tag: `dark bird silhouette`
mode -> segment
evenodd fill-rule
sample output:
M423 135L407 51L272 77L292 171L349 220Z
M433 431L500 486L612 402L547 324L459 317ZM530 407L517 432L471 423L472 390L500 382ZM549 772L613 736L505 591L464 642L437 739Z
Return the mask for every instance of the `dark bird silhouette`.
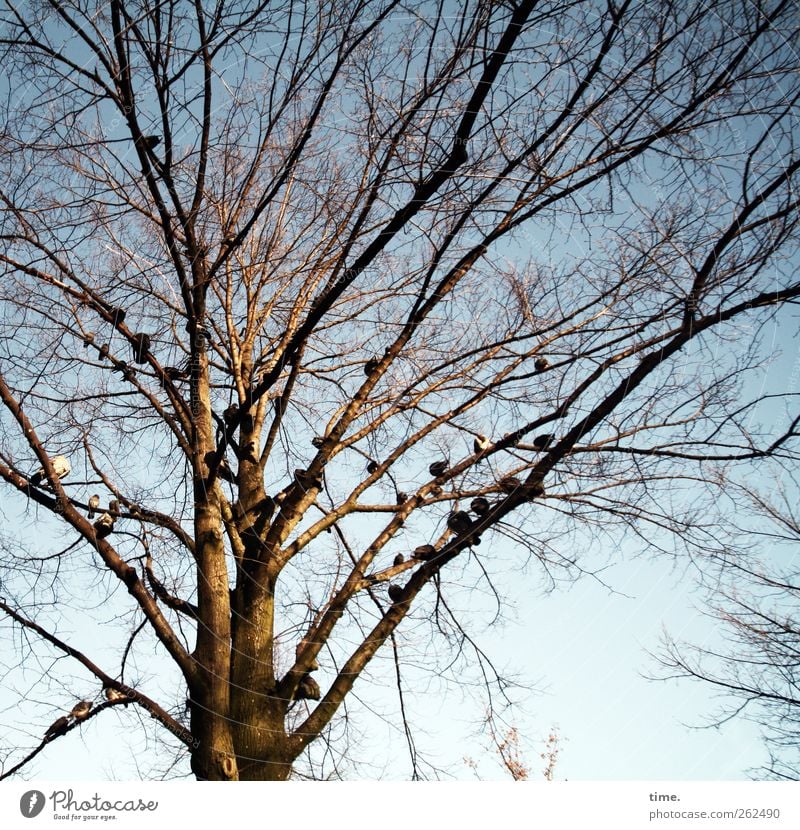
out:
M403 505L408 499L408 494L402 491L396 491L396 501L397 505Z
M393 563L394 566L397 566L403 564L405 560L404 556L402 553L398 553L394 558Z
M317 449L321 449L324 443L324 437L320 436L315 436L311 442L312 446Z
M545 450L552 444L555 439L555 435L551 434L543 434L536 437L533 442L533 446L540 450Z
M549 360L544 357L538 357L534 362L534 367L537 372L542 372L549 368L550 364Z
M142 143L146 149L151 150L160 144L161 140L161 137L157 135L147 135L142 137Z
M394 584L390 584L388 587L388 594L393 603L397 603L403 599L404 590L401 586Z
M56 477L60 480L66 477L71 472L71 466L69 461L64 455L59 455L52 458L51 463ZM41 485L46 479L46 473L43 466L31 476L30 480L32 485L37 486Z
M237 403L233 403L223 411L223 418L226 425L230 426L230 425L238 415L239 411L239 407Z
M102 344L99 349L99 357L104 360L109 354L110 349L108 344Z
M88 701L81 701L72 708L71 713L72 717L77 721L83 720L88 716L92 709L92 703Z
M437 554L436 548L430 544L424 544L415 548L413 552L413 558L424 561L429 560Z
M230 467L226 458L222 457L219 461L216 470L217 476L221 479L231 483L235 482L235 477ZM208 467L211 468L217 463L218 456L216 452L210 452L205 454L204 459Z
M114 518L107 512L103 512L93 524L97 540L105 538L111 534L114 528Z
M379 464L374 460L370 460L367 465L366 469L368 474L372 474L376 472L379 466Z
M167 378L172 381L184 380L189 378L189 372L186 370L171 366L164 366L164 372Z
M461 534L469 532L473 526L473 521L467 512L463 511L454 511L448 516L447 525L450 530L457 534Z
M490 509L490 502L484 497L479 496L473 499L470 504L470 509L477 515L482 517L488 513Z
M69 715L60 717L50 725L44 735L44 740L49 741L64 734L67 730L70 720Z
M95 511L99 508L100 502L100 497L98 494L94 494L89 498L88 503L89 510L88 511L88 519L93 519L95 515Z
M113 518L119 517L120 513L120 505L118 499L113 499L109 501L108 512Z
M364 374L369 377L378 368L380 360L374 358L367 361L364 366Z
M138 333L133 335L132 340L133 360L138 364L143 364L147 362L147 356L150 350L151 340L149 335L145 333Z
M109 313L112 319L112 323L116 326L121 325L125 321L126 317L126 309L119 307L112 307L109 309Z
M448 460L442 460L432 463L429 467L429 474L435 477L438 477L444 474L448 468L449 462Z
M498 483L502 491L508 494L512 493L523 486L523 482L517 477L509 475L502 478Z
M306 699L318 701L321 697L321 692L318 682L309 674L305 674L301 680L295 696L297 700L301 700Z
M525 485L525 489L527 498L532 499L540 497L545 494L545 488L543 482L539 480L534 480L534 481Z
M473 440L473 452L477 454L485 452L491 445L490 441L485 435L480 434Z

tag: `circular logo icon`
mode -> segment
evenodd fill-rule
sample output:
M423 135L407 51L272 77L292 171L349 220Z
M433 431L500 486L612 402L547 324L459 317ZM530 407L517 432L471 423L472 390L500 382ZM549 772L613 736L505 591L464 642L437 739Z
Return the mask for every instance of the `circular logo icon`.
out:
M24 793L20 800L20 810L23 816L27 818L33 818L39 815L44 807L45 803L45 796L41 791L35 790L31 790Z

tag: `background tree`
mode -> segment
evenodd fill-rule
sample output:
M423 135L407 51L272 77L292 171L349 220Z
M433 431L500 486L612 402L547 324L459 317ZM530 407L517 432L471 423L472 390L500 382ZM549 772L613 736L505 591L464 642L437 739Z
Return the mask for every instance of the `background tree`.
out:
M6 532L2 607L24 654L68 655L116 695L87 716L121 704L150 714L182 742L200 779L282 779L315 765L313 748L352 723L345 707L356 681L391 642L401 697L409 654L395 636L414 625L416 647L426 655L450 649L450 667L477 666L496 702L506 686L472 636L510 559L498 555L501 535L513 541L516 562L540 563L545 573L581 571L575 543L632 529L646 546L663 547L665 529L687 552L707 549L715 537L714 497L729 467L791 452L798 414L790 405L766 434L751 430L751 415L766 398L746 384L767 355L760 332L800 295L794 264L797 214L797 21L792 2L434 2L339 0L334 3L44 3L3 4L2 291L0 479L28 505L27 526ZM98 608L97 592L125 588L128 611L102 627L107 664L58 635L70 613ZM157 681L125 675L131 653L166 653L179 671L171 699L161 699ZM55 670L46 665L36 684L63 711ZM6 776L47 745L35 743L8 756ZM49 516L64 544L39 550ZM455 603L455 586L472 590L470 605ZM415 775L420 775L409 721L405 723ZM104 513L88 519L93 494Z
M767 496L747 487L740 488L750 507L749 521L740 520L734 525L739 532L760 545L746 558L722 555L711 573L716 573L718 581L712 594L710 610L724 635L720 643L710 647L685 644L668 637L660 659L672 676L686 677L702 681L715 687L725 702L711 720L713 726L735 717L745 717L761 725L769 753L769 762L765 770L754 771L778 779L798 779L800 775L800 629L797 622L800 599L798 556L800 529L796 505L797 482L790 475Z

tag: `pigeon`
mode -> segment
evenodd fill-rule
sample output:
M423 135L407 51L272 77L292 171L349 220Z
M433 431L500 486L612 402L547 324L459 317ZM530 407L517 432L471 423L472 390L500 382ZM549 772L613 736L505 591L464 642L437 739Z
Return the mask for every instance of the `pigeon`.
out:
M111 687L106 687L104 690L104 694L105 698L109 701L114 702L122 700L127 700L127 696L123 693Z
M364 366L364 375L369 376L377 369L379 365L379 360L373 358L367 361Z
M484 516L490 511L490 502L484 497L479 496L473 499L470 504L470 508L477 516Z
M403 554L402 553L398 553L394 558L393 563L394 566L398 566L404 563L405 559Z
M311 442L312 446L317 449L321 449L324 443L324 437L320 436L315 436Z
M63 479L71 472L71 466L69 460L64 456L60 455L54 457L51 462L55 474L58 479ZM43 467L31 476L30 482L35 486L39 486L46 478L46 473Z
M138 364L143 364L147 362L147 355L150 349L151 341L149 334L143 333L138 333L133 335L132 340L133 360Z
M536 437L533 442L533 446L540 450L544 450L548 448L552 443L555 439L555 435L551 434L543 434Z
M447 525L450 530L457 534L462 534L470 531L474 522L470 517L466 511L454 511L448 516Z
M120 513L120 505L118 499L113 499L109 502L108 511L107 511L113 518L119 517Z
M44 740L49 741L64 734L65 734L70 721L69 715L60 717L50 725L44 735Z
M396 496L396 501L397 505L403 505L408 499L408 494L402 491L397 491Z
M437 552L436 548L430 544L424 544L415 548L413 552L413 558L424 561L428 560L435 556Z
M550 364L549 360L544 357L538 357L534 362L534 367L537 372L542 372L549 368Z
M370 460L367 465L366 469L367 473L371 475L376 472L379 466L377 462L373 460Z
M498 483L503 492L510 494L523 486L522 481L517 477L509 475L502 478Z
M223 411L223 418L226 425L230 425L234 420L237 416L239 411L239 407L237 403L233 403Z
M444 474L448 468L449 463L448 460L442 460L432 463L429 467L429 474L435 477L438 477Z
M93 494L88 501L88 519L93 519L95 515L95 511L99 508L100 502L100 496L97 494Z
M318 682L309 674L305 674L301 680L296 693L296 699L300 700L305 699L315 700L320 700L321 696L321 692Z
M114 528L114 518L107 512L103 512L93 524L97 540L105 538L111 534Z
M474 454L479 454L485 452L491 445L491 443L487 437L481 434L480 434L473 440L473 450Z
M164 366L164 373L169 380L174 381L183 380L188 379L189 375L188 371L172 366Z
M142 137L142 142L146 149L151 150L160 144L161 140L161 137L157 135L147 135Z
M125 321L126 315L126 310L122 308L109 307L109 313L112 318L112 321L115 326L121 325Z
M401 586L394 584L390 584L388 587L388 594L393 603L396 603L402 600L404 594L404 590Z
M88 701L80 701L71 709L71 714L75 719L77 721L81 721L87 717L92 709L92 703Z
M99 357L103 359L108 357L110 349L108 344L102 344L99 349Z

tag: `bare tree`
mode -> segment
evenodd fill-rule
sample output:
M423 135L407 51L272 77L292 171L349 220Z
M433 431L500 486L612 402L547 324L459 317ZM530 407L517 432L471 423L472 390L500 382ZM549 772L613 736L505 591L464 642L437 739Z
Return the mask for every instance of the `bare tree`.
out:
M797 481L789 477L768 498L749 487L741 488L751 506L751 522L738 524L738 531L762 542L760 556L752 555L746 559L722 557L717 563L718 585L711 595L710 612L719 622L723 637L718 645L706 647L681 643L667 636L660 660L672 677L687 677L709 684L718 691L724 702L719 711L711 717L711 725L719 725L735 717L746 717L762 727L770 759L766 769L754 770L755 774L781 779L800 779L800 627L797 622L800 605L800 567L798 561L800 523L797 511Z
M109 692L109 700L7 756L5 776L83 721L119 705L151 715L181 742L199 779L284 779L293 774L337 774L348 759L337 754L355 683L389 649L414 776L422 774L404 705L409 650L397 635L415 623L415 648L475 667L498 706L507 687L473 633L474 615L453 600L453 585L502 599L499 543L552 576L582 570L576 544L633 531L645 546L664 547L665 531L688 553L710 548L716 537L715 498L729 467L790 458L799 415L794 400L767 433L753 430L749 417L765 395L748 392L747 380L772 353L761 335L800 295L793 262L797 239L797 20L793 2L771 2L401 2L397 0L91 4L37 0L23 9L4 2L0 38L7 96L2 106L2 293L0 478L28 523L5 531L2 608L24 655L37 654L36 688L50 701L64 694L43 654L75 660ZM115 658L89 654L58 634L75 612L102 620L105 643L120 642ZM125 674L131 653L167 654L176 668L175 683ZM108 592L112 621L98 611L98 592ZM63 544L43 541L53 527Z

